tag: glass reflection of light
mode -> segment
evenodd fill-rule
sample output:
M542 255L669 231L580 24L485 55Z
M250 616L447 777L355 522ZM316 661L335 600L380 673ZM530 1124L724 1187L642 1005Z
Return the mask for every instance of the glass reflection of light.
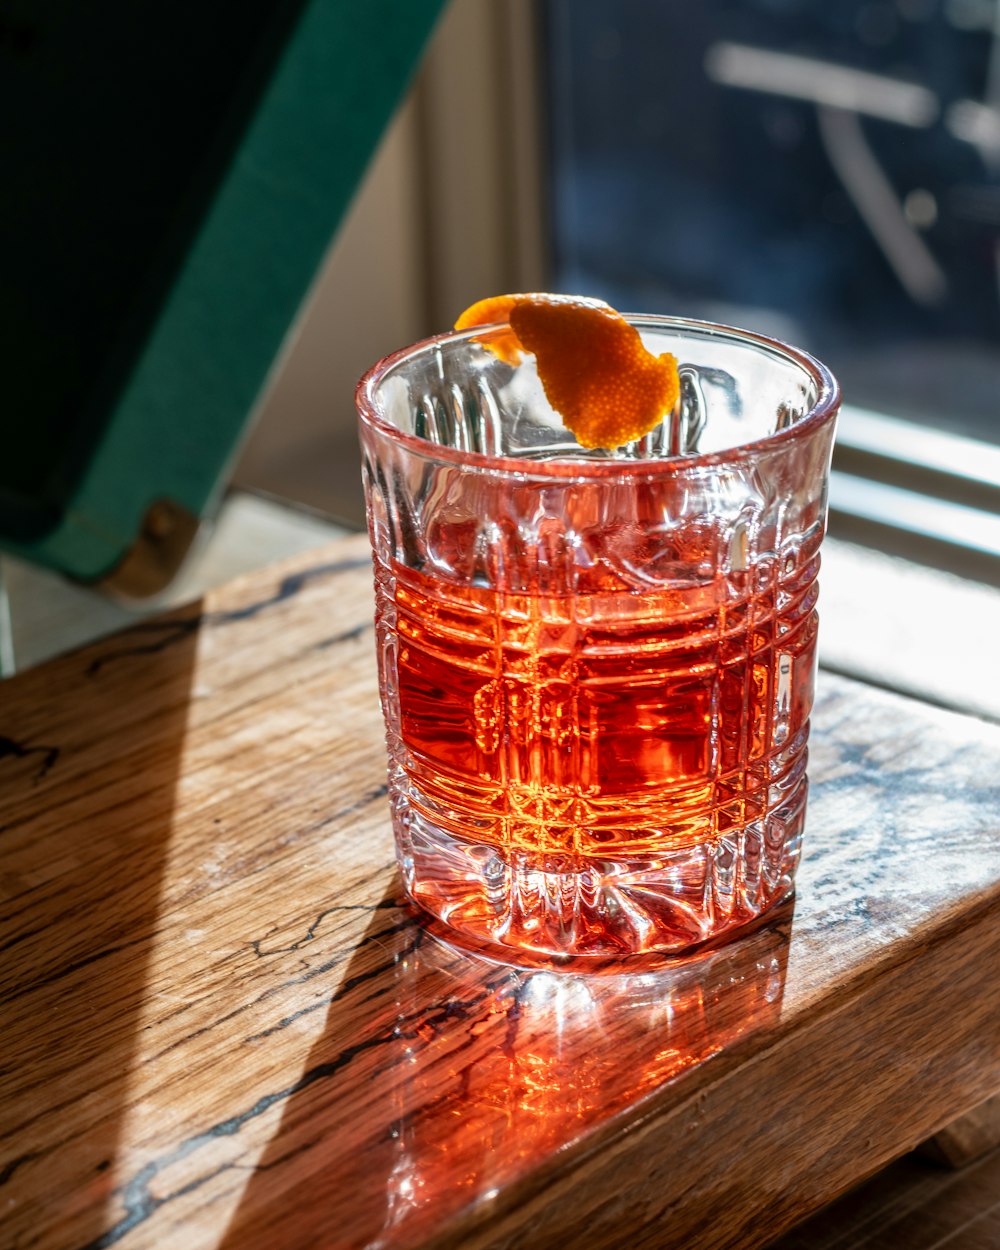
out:
M493 1201L510 1182L628 1107L663 1089L686 1070L709 1061L744 1034L766 1028L780 1013L787 939L776 931L764 931L728 948L662 969L600 975L517 969L471 958L429 938L395 965L398 1050L391 1071L395 1115L392 1165L386 1174L381 1236L372 1244L391 1245L405 1226L407 1238L426 1224Z

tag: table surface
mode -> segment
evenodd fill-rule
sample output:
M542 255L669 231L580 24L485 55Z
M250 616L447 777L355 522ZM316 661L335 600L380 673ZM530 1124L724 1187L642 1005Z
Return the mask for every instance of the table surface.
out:
M508 968L442 944L403 902L393 859L376 688L367 541L356 536L231 583L196 603L38 667L0 685L0 1245L16 1247L273 1247L759 1246L1000 1088L1000 728L846 679L821 674L811 757L812 796L797 898L773 923L718 951L685 961L594 974Z

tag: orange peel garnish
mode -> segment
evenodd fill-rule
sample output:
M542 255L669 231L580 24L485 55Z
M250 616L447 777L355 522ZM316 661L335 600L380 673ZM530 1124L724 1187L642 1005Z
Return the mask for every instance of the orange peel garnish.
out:
M491 337L485 344L501 359L513 365L527 352L535 354L539 378L550 403L583 447L615 449L646 435L673 409L679 394L678 363L672 354L653 355L645 347L637 330L610 306L598 300L547 294L493 296L477 302L464 311L454 325L458 330L505 322L511 329Z
M512 309L517 301L541 297L528 295L505 295L487 297L476 302L466 309L455 322L454 329L459 331L475 327L508 322ZM491 336L486 345L499 359L513 366L519 363L524 353L516 336L511 330Z

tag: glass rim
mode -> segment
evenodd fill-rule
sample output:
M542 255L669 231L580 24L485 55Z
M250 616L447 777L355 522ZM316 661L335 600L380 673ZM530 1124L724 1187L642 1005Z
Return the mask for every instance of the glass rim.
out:
M796 443L836 417L841 401L840 385L828 367L808 352L771 336L722 323L656 314L621 313L636 329L691 331L704 338L718 337L755 345L796 365L817 384L817 397L804 417L766 436L710 452L644 459L533 458L529 456L501 456L446 446L402 430L380 414L375 398L375 390L393 371L408 360L447 344L466 341L510 327L502 322L438 334L393 351L373 364L360 378L355 389L355 405L361 422L416 454L472 469L518 474L525 478L660 477L699 467L710 467L743 461L786 444Z

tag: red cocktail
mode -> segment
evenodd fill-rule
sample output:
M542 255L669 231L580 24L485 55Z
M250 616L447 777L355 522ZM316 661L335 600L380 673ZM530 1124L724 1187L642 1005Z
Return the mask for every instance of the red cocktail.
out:
M636 322L653 350L671 350L681 363L681 402L659 430L618 452L585 451L565 433L537 384L530 358L513 366L488 351L488 333L448 335L380 362L361 383L359 403L376 577L380 672L390 758L390 796L403 876L415 901L471 939L556 955L606 955L689 949L754 920L791 892L805 815L807 742L815 663L818 552L825 521L826 480L838 395L828 371L804 354L742 331L650 317Z

